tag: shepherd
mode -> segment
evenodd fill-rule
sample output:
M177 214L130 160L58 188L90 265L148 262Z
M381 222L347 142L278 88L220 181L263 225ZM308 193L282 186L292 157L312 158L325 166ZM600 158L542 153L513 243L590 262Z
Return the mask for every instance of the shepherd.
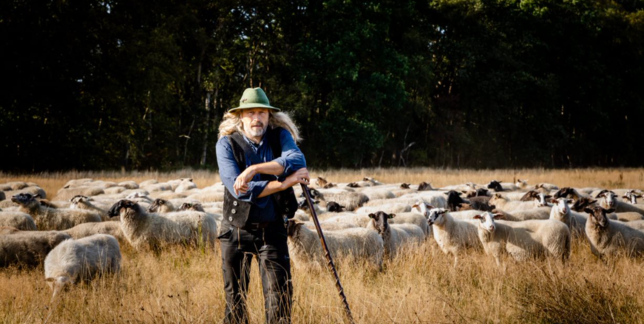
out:
M287 241L286 220L293 217L298 205L292 186L299 184L309 185L310 179L304 156L296 144L300 140L299 131L289 116L278 108L271 106L267 96L261 88L248 88L243 92L239 107L232 108L225 115L219 127L219 137L216 147L217 160L221 179L226 188L224 197L223 216L219 238L221 248L224 285L226 298L225 323L249 323L245 301L249 283L252 257L257 258L263 287L266 323L290 323L291 313L292 287L289 255Z

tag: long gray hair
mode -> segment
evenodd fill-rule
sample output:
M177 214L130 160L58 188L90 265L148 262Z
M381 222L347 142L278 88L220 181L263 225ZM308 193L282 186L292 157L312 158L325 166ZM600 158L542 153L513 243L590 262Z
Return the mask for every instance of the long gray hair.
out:
M300 136L298 128L287 113L281 112L273 112L269 110L269 127L272 129L279 127L283 128L290 132L293 138L296 142L300 142L302 139ZM241 118L241 111L228 112L224 115L224 119L219 126L219 133L218 138L232 134L237 131L243 134L243 124Z

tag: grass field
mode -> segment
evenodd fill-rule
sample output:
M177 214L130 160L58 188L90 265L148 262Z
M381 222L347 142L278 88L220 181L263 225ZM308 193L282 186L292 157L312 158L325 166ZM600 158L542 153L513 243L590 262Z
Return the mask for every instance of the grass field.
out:
M506 258L507 269L498 268L492 258L475 251L468 252L459 262L458 268L453 268L453 258L432 250L429 243L411 249L396 259L386 263L382 272L375 272L340 260L336 261L344 288L357 323L522 323L526 322L561 323L636 323L644 321L644 269L641 259L618 259L602 262L592 255L586 240L573 241L571 261L565 266L551 260L517 263ZM58 303L50 304L51 292L45 282L42 268L23 270L12 268L0 270L0 323L122 323L200 323L221 322L225 305L219 251L170 249L157 256L150 253L138 253L127 246L122 246L123 260L121 275L103 277L89 284L81 284L67 291ZM485 183L493 179L511 182L516 178L528 179L529 183L548 182L563 186L622 188L644 188L644 169L535 170L495 170L491 171L418 169L391 169L311 171L312 176L323 175L332 182L356 181L365 176L371 176L383 182L431 182L434 187L467 182ZM326 271L294 270L294 305L292 318L294 323L337 323L343 321L343 310L330 274ZM76 172L23 175L0 174L0 183L17 180L37 182L51 196L70 179L88 177L113 181L157 179L161 181L182 177L192 177L200 188L218 181L218 175L208 172L187 170L173 173ZM263 323L263 301L257 267L254 262L248 303L252 323Z

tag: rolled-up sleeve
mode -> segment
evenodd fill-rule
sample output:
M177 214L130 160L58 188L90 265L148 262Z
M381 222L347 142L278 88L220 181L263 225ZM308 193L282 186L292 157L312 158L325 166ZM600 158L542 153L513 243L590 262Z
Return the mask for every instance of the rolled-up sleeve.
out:
M269 197L258 198L267 185L269 181L259 180L259 175L257 175L248 183L249 189L246 193L237 195L234 190L234 183L241 172L235 160L231 145L227 136L224 136L219 139L216 145L216 153L220 176L222 182L230 193L239 200L253 203L259 207L262 208L268 203Z
M282 129L280 136L280 140L282 148L282 155L272 160L278 163L284 167L284 173L279 177L285 177L302 168L306 168L306 163L304 155L296 144L291 134L286 129Z

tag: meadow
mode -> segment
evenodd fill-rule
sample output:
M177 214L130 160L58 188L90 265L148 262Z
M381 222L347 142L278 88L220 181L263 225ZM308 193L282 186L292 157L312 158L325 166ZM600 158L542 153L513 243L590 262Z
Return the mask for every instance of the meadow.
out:
M549 259L519 263L506 258L506 269L497 267L493 259L480 252L470 251L460 259L458 267L453 268L453 258L433 249L430 241L410 249L393 260L385 262L384 270L379 272L341 260L335 260L356 323L533 323L640 323L644 317L644 267L641 259L618 258L602 261L592 254L584 238L573 241L571 259L564 265ZM221 273L221 257L217 246L214 250L173 248L156 255L121 245L123 259L121 275L102 277L88 284L80 284L65 292L57 302L51 303L51 292L45 281L42 267L27 270L15 268L0 269L0 323L221 323L225 306ZM426 180L436 187L467 182L486 183L493 179L509 182L518 179L527 179L530 184L549 182L562 186L644 189L644 169L579 169L559 170L537 169L505 170L462 170L419 168L401 169L327 170L311 170L312 177L320 175L333 182L348 182L371 176L385 183L406 182L416 184ZM343 309L331 276L326 270L301 270L293 269L294 298L292 318L294 323L338 323L344 320ZM203 171L183 170L170 173L146 172L76 172L17 175L0 173L0 183L16 180L36 182L51 196L70 179L89 177L113 181L157 179L161 181L190 176L200 188L219 181L217 173ZM254 262L248 304L252 323L264 322L263 301L257 264Z

